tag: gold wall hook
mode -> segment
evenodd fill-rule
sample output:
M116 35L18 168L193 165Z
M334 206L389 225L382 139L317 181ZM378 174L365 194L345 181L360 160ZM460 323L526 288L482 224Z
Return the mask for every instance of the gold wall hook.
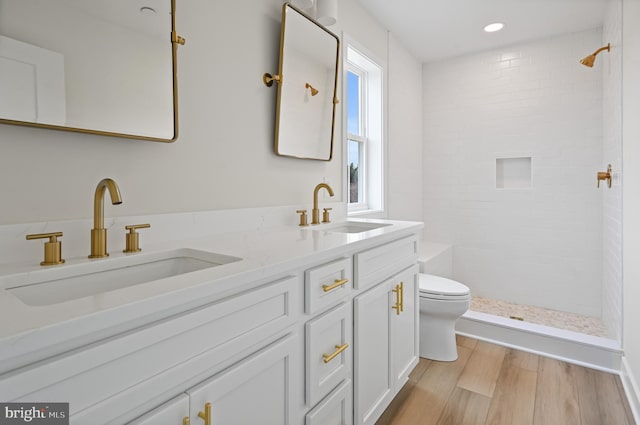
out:
M599 188L600 181L602 180L606 180L608 184L608 187L611 188L612 186L612 168L611 164L608 164L608 167L606 172L598 172L597 175L597 187Z
M317 95L319 91L308 83L306 83L305 86L305 88L307 88L311 90L311 94L312 96L316 96Z
M272 86L274 81L278 83L281 83L281 76L277 74L273 75L269 73L265 73L264 75L263 73L263 80L264 84L268 87Z

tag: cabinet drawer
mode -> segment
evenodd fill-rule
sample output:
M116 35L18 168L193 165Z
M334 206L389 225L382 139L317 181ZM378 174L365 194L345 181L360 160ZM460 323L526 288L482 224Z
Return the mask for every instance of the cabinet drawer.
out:
M305 420L305 425L352 425L353 416L352 403L352 388L350 380L346 380L319 404L306 415Z
M417 261L418 255L418 242L416 234L366 251L361 252L355 255L355 285L356 289L363 289L382 281Z
M312 314L318 312L345 297L351 292L353 275L352 274L352 263L350 258L344 258L310 269L305 272L305 313Z
M145 414L127 425L179 425L184 423L184 418L189 418L189 397L185 394L181 394L181 395L173 399Z
M234 297L228 298L126 333L28 367L2 377L0 381L0 392L5 400L70 402L71 424L88 425L107 423L152 399L163 396L171 387L180 392L180 385L204 373L214 372L217 365L258 344L261 340L286 328L293 322L292 312L296 310L291 303L297 298L291 294L299 282L295 277L287 277Z
M352 325L351 303L343 303L343 304L316 318L306 323L305 328L305 365L306 377L305 398L307 405L311 406L315 404L351 374L352 354Z

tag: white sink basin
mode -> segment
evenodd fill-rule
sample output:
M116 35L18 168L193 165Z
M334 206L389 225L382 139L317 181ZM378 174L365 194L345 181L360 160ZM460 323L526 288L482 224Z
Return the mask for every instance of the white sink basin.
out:
M388 226L391 224L383 223L372 223L360 222L349 221L332 228L327 229L328 232L343 233L359 233Z
M34 272L0 277L0 286L18 298L27 305L36 306L50 305L140 284L222 265L240 260L240 258L186 248L162 252L139 254L93 261L81 264L61 266L39 270Z

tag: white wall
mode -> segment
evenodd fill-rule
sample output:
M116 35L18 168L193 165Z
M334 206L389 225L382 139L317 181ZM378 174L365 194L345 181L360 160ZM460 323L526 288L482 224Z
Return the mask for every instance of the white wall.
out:
M620 341L622 336L622 191L620 179L622 168L622 0L610 0L607 7L603 28L602 45L611 44L611 52L597 57L597 66L602 66L603 84L603 148L601 169L605 170L608 164L612 165L614 178L612 188L602 191L603 201L603 266L602 289L602 318L607 330L608 337Z
M640 419L640 361L640 335L638 331L638 323L640 323L640 309L637 305L640 301L640 233L640 121L640 41L640 27L637 23L637 18L640 14L640 3L636 0L623 0L623 91L623 157L624 161L623 210L623 287L624 294L623 311L623 331L624 367L623 376L627 391L632 396L632 407L635 408L636 419Z
M178 58L180 138L171 145L4 125L0 125L0 225L93 217L93 191L100 178L112 177L119 183L124 203L118 207L107 205L105 214L112 217L235 208L311 204L313 187L325 178L332 185L336 197L331 201L342 200L342 159L341 140L336 140L332 162L311 161L277 157L273 152L276 89L264 87L262 73L277 71L282 1L278 0L249 0L234 2L193 0L177 2L177 30L188 42L179 48ZM343 29L383 60L387 60L387 32L354 0L340 0L339 22L330 29L339 36ZM337 114L336 134L341 135L341 114ZM297 219L292 210L292 223Z
M608 58L599 56L595 68L586 68L578 60L601 45L601 30L590 30L424 65L424 202L425 240L454 244L454 277L469 286L475 295L596 316L601 315L602 245L602 190L595 189L595 176L602 163L602 64ZM531 188L496 189L496 158L531 157Z
M389 39L389 103L388 112L389 120L393 125L389 128L388 137L389 142L388 157L387 189L388 197L388 217L393 219L422 221L422 106L422 66L399 42L391 33Z

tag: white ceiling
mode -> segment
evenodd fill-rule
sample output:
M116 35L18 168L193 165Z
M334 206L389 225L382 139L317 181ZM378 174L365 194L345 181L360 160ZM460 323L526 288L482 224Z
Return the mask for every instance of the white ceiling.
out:
M386 27L422 62L431 62L472 52L496 48L521 42L539 39L554 35L580 31L601 27L607 0L392 0L359 0L362 5ZM495 22L505 22L505 28L497 33L484 33L483 26Z

